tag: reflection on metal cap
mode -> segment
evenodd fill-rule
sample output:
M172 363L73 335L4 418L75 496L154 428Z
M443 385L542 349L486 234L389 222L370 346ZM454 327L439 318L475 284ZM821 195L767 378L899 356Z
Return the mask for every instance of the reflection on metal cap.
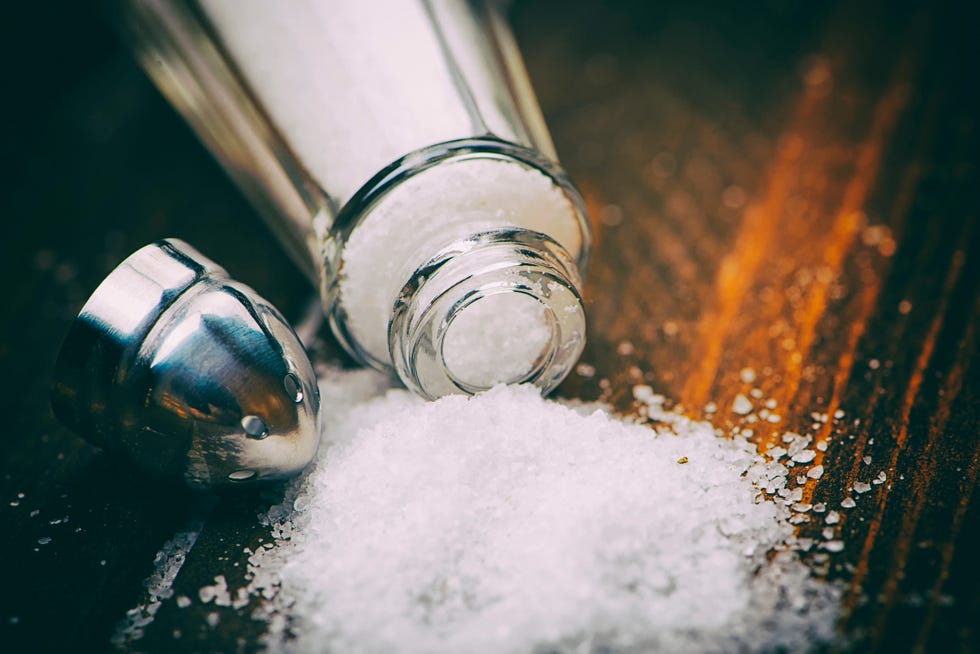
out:
M230 279L225 271L182 241L171 238L146 246L123 261L98 287L73 323L58 359L52 391L53 411L63 423L103 449L122 455L148 471L182 479L191 487L203 488L290 477L300 472L315 455L319 439L319 396L313 369L301 343L280 313L251 289Z

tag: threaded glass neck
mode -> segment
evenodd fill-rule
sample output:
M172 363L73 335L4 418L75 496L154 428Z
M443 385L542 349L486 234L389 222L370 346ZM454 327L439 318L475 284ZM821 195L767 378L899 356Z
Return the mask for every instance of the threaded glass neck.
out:
M546 393L558 385L578 359L585 342L585 316L578 290L580 280L574 260L557 242L540 232L510 228L481 232L446 247L416 271L397 298L388 334L390 354L398 375L411 390L430 398L456 393L475 393L502 383L532 383Z

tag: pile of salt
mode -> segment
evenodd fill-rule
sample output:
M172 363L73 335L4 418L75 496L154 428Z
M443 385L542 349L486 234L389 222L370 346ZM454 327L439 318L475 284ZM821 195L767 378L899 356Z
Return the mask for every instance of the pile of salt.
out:
M254 553L250 561L252 591L271 599L264 611L276 613L268 643L273 651L415 652L648 651L763 651L780 647L796 650L833 637L839 589L813 577L789 544L793 539L789 506L764 499L770 471L744 438L719 439L710 425L673 416L661 430L623 422L599 410L561 406L524 387L499 387L473 398L451 396L428 404L402 391L386 391L372 372L333 373L321 388L325 408L332 416L317 464L267 516L277 537L275 547Z

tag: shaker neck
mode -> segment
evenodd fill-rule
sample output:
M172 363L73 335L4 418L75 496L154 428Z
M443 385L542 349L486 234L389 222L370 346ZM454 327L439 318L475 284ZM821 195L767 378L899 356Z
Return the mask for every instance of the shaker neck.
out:
M390 354L398 375L411 390L431 399L450 394L479 392L500 384L530 383L547 393L557 386L575 364L585 344L585 313L578 290L581 284L577 264L564 248L545 234L521 228L504 228L474 234L443 249L415 272L397 297L388 332Z

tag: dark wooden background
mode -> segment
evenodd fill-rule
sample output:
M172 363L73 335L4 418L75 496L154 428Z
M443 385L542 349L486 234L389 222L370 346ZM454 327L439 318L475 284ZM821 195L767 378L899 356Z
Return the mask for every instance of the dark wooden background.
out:
M831 441L821 459L827 474L807 486L807 497L836 506L870 471L886 471L888 481L861 496L839 526L845 549L823 564L809 556L815 572L845 584L844 648L856 651L977 651L980 625L980 420L978 356L980 159L977 12L954 4L902 2L570 2L526 0L514 8L516 32L563 161L587 196L599 236L588 286L591 338L583 359L596 372L571 375L559 394L604 399L629 412L632 385L644 380L696 417L713 401L712 422L726 430L745 421L730 411L733 398L748 389L739 372L750 366L765 396L777 400L781 423L752 425L762 446L786 430L811 430L812 413L845 414L814 431ZM0 361L4 426L0 464L0 652L104 651L124 611L145 600L144 584L160 545L198 519L205 526L173 586L190 597L220 573L234 586L242 578L245 546L257 547L263 534L254 516L275 494L204 498L147 482L112 464L52 419L46 391L60 339L88 294L123 257L148 241L167 236L183 237L297 319L311 291L216 165L119 46L104 17L79 3L3 8L3 220ZM132 651L253 651L263 626L231 608L178 608L170 598ZM205 621L211 610L221 614L216 628Z

